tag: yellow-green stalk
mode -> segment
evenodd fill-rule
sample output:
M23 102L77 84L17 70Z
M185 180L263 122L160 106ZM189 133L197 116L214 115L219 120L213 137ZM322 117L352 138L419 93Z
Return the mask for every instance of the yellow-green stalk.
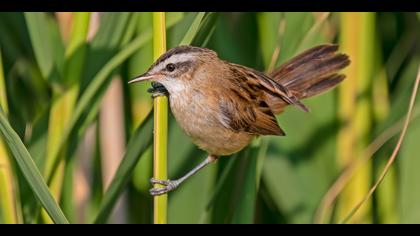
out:
M384 66L382 62L381 44L377 43L375 45L375 71L372 91L374 122L379 124L385 121L388 117L390 113L390 105L387 74ZM377 201L378 223L393 224L398 223L397 195L398 191L397 186L397 178L396 167L392 166L389 171L386 178L378 188L376 191ZM386 164L386 160L379 157L378 161L377 170L383 170Z
M168 97L161 96L154 99L154 179L167 180L167 152L168 106ZM153 13L153 51L154 59L156 59L166 51L166 36L165 17L165 13L161 12ZM167 224L167 194L163 195L154 197L154 224Z
M48 133L46 166L44 176L51 172L51 169L55 160L54 159L54 155L59 150L56 150L59 146L62 135L66 128L68 123L69 123L77 96L78 89L75 86L70 89L66 91L60 96L56 94L56 99L53 103L50 113ZM49 186L50 190L54 197L56 201L59 201L61 194L61 189L64 175L65 163L65 159L61 157L57 157L62 159L61 160L55 171ZM53 223L48 215L45 210L42 210L42 215L45 223ZM59 154L63 156L63 153Z
M364 149L368 145L371 125L371 109L370 92L374 66L373 62L374 58L373 52L374 46L374 13L341 13L341 33L340 42L341 50L349 55L352 63L346 70L347 78L339 88L339 116L342 126L339 132L337 143L337 155L339 164L343 167L360 158ZM371 162L361 167L341 194L339 201L337 218L340 220L348 214L351 210L366 194L369 188L371 180ZM358 212L350 222L353 223L369 223L371 206L371 202L367 202Z
M79 12L74 14L69 43L65 54L67 63L66 67L64 83L70 83L70 88L64 88L64 91L54 91L54 99L50 113L49 122L47 148L46 165L44 171L44 175L47 179L49 173L55 173L49 187L57 202L60 198L65 166L65 158L55 155L59 150L56 149L60 147L61 138L67 127L70 121L79 90L79 86L77 82L71 83L70 81L77 81L80 77L82 71L82 67L84 59L84 51L82 47L86 40L89 28L90 14L91 13ZM44 209L42 212L43 218L46 223L53 223ZM61 159L56 171L52 169L57 157ZM64 153L59 154L64 156Z
M12 172L11 167L9 156L5 144L0 136L0 211L2 216L3 222L1 223L10 224L14 224L21 223L20 218L20 210L17 198L16 188ZM7 115L8 111L7 100L2 59L1 50L0 52L0 107Z

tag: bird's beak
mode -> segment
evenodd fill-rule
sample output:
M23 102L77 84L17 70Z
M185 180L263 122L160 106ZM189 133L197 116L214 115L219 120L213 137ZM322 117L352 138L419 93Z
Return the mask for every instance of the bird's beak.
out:
M144 74L139 76L133 79L128 82L130 84L139 82L144 81L154 80L155 81L159 79L164 77L164 75L156 74L152 74L152 75L148 73L146 73Z

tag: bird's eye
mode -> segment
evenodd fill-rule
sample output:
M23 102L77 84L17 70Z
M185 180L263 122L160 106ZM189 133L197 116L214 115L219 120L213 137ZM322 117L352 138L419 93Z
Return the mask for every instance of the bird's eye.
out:
M170 63L166 65L166 69L170 72L173 72L175 69L175 65L172 63Z

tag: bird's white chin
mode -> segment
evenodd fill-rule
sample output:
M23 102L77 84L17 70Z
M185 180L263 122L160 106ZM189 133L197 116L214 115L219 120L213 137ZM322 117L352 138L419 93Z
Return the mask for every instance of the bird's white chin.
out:
M181 94L185 91L186 87L183 81L172 78L166 78L159 81L159 83L160 83L164 86L171 96L176 96Z

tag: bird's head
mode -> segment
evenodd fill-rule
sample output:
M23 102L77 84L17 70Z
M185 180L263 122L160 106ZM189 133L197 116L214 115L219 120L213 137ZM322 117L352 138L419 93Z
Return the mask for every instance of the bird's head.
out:
M129 83L134 83L144 81L153 81L161 84L168 90L169 94L177 93L183 90L193 81L195 77L194 75L197 68L211 60L217 58L217 54L213 51L209 49L185 45L183 46L179 46L171 49L159 57L153 65L149 68L147 72L130 81Z

